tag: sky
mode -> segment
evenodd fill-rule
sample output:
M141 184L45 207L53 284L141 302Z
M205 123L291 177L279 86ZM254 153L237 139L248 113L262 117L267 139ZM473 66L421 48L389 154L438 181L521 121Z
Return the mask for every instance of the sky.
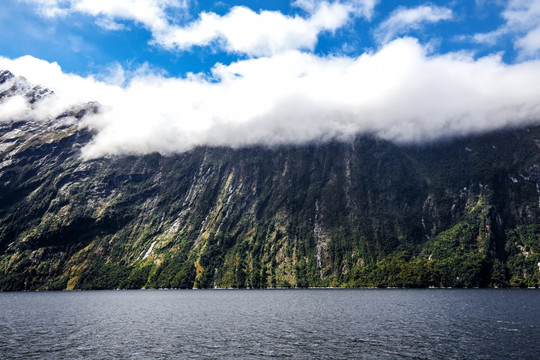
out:
M96 131L94 141L83 149L83 156L90 158L120 154L169 153L186 151L200 145L242 147L256 144L273 145L350 139L359 134L369 133L397 143L416 143L483 132L505 127L535 124L540 121L540 0L463 0L441 1L341 0L202 1L186 0L3 0L0 4L0 67L51 89L56 95L39 105L31 106L15 98L0 102L0 121L28 118L42 119L55 116L69 106L96 100L101 106L100 114L84 118L81 124Z

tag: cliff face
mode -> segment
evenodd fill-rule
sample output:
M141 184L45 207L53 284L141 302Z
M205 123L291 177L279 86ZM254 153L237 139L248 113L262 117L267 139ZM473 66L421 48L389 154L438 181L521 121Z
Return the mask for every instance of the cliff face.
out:
M494 133L419 146L400 146L364 135L349 143L331 143L273 148L255 147L242 149L198 148L186 153L168 156L156 154L118 157L83 161L79 150L93 138L92 132L80 126L80 119L89 111L97 111L97 104L87 104L48 121L0 121L0 290L45 289L173 287L395 286L540 286L540 127L507 130Z

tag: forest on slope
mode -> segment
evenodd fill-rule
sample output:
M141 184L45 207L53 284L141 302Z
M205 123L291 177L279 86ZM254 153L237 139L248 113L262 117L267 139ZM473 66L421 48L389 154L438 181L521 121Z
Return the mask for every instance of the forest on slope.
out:
M347 143L333 142L298 146L254 147L240 149L200 147L182 154L166 155L119 156L83 161L79 150L93 138L93 133L77 124L86 112L96 110L92 103L47 121L0 122L0 290L154 288L362 287L366 286L441 287L540 286L540 127L513 129L419 145L398 145L366 135Z

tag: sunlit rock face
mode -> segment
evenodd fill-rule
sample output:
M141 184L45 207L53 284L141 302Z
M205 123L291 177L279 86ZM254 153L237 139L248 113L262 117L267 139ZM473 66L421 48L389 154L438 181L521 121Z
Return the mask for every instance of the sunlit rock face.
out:
M19 112L15 118L0 117L0 290L42 289L244 287L367 286L538 286L540 253L540 127L517 128L419 145L400 146L373 136L359 135L347 142L332 141L290 146L253 146L236 149L225 147L199 147L184 153L110 156L87 160L80 151L93 140L98 130L86 128L84 118L100 111L99 104L91 102L72 106L43 118ZM22 100L27 108L38 108L54 93L3 70L0 74L0 101Z

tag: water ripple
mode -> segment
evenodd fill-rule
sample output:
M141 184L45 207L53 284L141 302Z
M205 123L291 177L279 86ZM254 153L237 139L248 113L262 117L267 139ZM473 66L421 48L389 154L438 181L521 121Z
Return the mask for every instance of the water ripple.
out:
M267 358L330 359L341 358L372 359L536 359L540 349L540 292L533 290L320 290L180 291L106 291L39 293L0 293L0 359L232 359L243 358L258 359Z

